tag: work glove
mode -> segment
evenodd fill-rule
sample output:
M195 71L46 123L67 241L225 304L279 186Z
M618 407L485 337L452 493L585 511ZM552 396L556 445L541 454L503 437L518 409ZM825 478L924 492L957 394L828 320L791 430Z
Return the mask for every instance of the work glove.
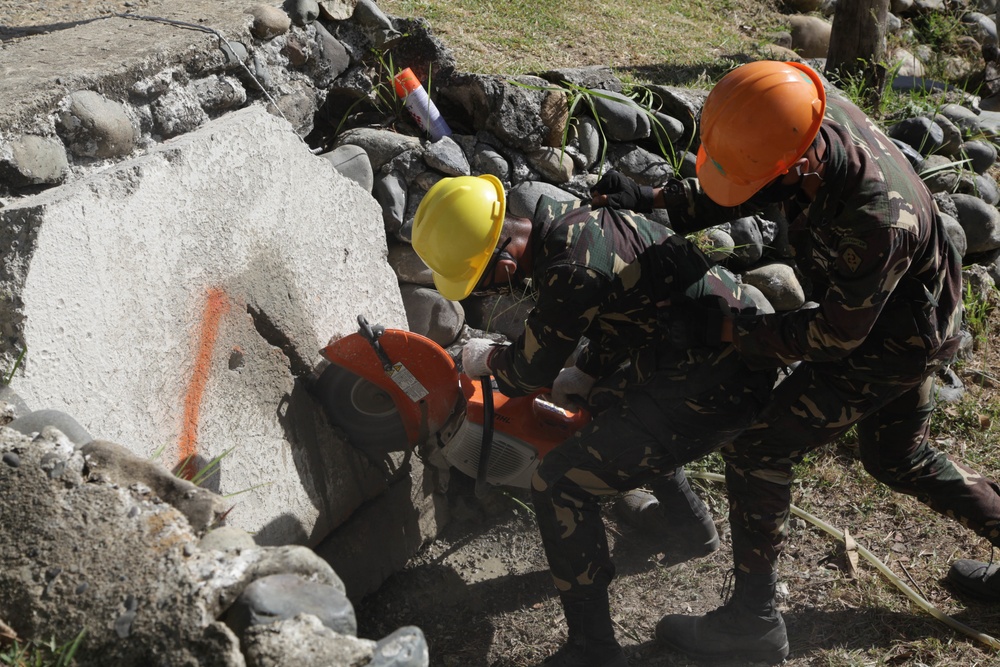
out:
M654 206L654 191L652 187L638 185L634 180L615 170L610 170L591 188L591 196L607 195L606 207L614 209L626 209L641 213L647 213L652 211Z
M552 402L563 409L574 410L579 407L580 403L585 401L597 379L574 366L570 366L561 370L553 383L551 394Z
M702 305L691 299L674 300L674 301L660 309L658 316L659 325L666 330L668 339L673 348L684 349L695 347L720 347L723 323L725 316L716 305Z
M488 364L490 357L498 348L492 341L484 338L473 338L468 341L462 351L462 365L464 373L471 377L477 378L493 374Z

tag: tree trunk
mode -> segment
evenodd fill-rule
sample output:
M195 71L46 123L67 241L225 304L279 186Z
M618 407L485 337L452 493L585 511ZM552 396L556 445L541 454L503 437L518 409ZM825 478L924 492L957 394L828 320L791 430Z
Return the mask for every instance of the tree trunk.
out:
M886 28L889 0L839 0L834 17L826 68L827 77L842 81L848 77L863 81L863 103L875 111L879 108L886 77L884 62L886 51Z

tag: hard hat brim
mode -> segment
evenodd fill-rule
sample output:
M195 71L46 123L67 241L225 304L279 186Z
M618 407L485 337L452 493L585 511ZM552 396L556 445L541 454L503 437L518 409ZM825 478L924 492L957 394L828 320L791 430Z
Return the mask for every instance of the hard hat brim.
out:
M456 280L449 279L442 275L435 272L433 275L433 280L435 287L439 293L447 299L453 301L460 301L468 297L474 288L480 276L476 276L473 280L466 279Z
M708 197L721 206L736 206L744 203L776 177L771 175L757 181L745 184L738 184L726 177L719 164L710 158L702 145L698 151L696 162L696 172L702 189Z

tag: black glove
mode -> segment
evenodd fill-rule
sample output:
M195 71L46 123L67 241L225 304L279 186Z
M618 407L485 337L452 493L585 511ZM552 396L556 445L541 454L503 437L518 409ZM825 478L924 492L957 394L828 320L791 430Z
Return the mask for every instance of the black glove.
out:
M666 209L679 209L685 212L688 208L688 199L685 186L682 180L670 177L661 189Z
M718 347L722 345L721 337L723 321L725 316L717 306L702 305L689 299L674 302L662 308L658 314L659 325L666 330L668 339L673 348L684 349L695 347Z
M615 170L609 170L591 190L591 195L607 195L607 207L614 209L626 209L641 213L647 213L653 211L654 191L652 187L638 185L635 181Z

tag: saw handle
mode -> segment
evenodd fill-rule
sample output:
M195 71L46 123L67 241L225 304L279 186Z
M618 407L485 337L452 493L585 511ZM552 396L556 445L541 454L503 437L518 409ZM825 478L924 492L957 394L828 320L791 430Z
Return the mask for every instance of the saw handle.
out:
M482 439L478 462L475 486L475 496L480 499L485 497L489 489L487 481L487 476L493 441L494 423L494 407L492 381L490 375L484 375L479 378L483 395L483 410Z
M385 327L381 325L370 325L364 315L358 314L357 319L359 326L359 333L371 346L378 357L385 371L390 372L393 368L393 364L378 340L385 332Z
M558 428L575 430L582 426L590 420L589 412L581 406L585 404L581 399L576 410L571 410L563 408L552 401L550 393L544 391L534 395L532 406L532 413L542 423Z

